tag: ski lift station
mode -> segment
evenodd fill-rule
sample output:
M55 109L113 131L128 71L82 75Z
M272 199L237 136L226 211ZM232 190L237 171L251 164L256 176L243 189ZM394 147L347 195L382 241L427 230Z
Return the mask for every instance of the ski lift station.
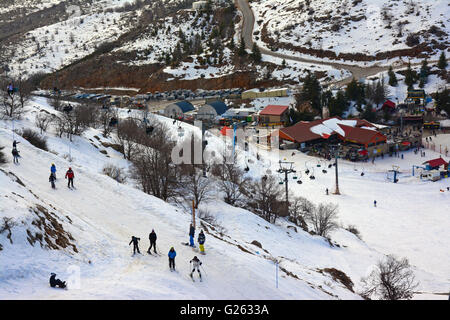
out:
M164 112L165 117L174 118L184 117L185 114L194 110L196 109L194 107L190 102L186 101L180 101L169 105L165 107Z
M416 175L423 179L433 181L437 181L444 178L448 178L450 174L448 164L450 164L441 157L423 162L424 167L422 166L413 166L412 170L412 174L414 177L416 171L420 173Z

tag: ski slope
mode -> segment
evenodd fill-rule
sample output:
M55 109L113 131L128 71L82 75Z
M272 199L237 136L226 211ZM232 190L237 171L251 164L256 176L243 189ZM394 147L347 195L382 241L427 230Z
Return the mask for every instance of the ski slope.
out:
M0 146L5 146L8 158L13 137L20 142L18 146L22 157L18 166L10 162L0 167L7 172L11 172L21 180L25 187L18 184L11 176L0 170L0 218L10 217L18 224L12 228L12 245L4 232L0 236L0 299L361 299L358 295L350 291L342 284L317 269L336 268L349 276L358 291L360 278L368 274L379 259L392 253L409 258L420 284L419 292L446 292L449 286L448 275L449 258L447 252L449 221L447 206L449 193L440 193L438 189L446 186L446 182L427 183L401 176L398 185L384 181L385 169L398 162L406 177L410 162L416 161L413 154L406 154L404 160L386 158L372 166L366 164L364 177L360 177L351 163L340 165L341 196L325 196L325 188L332 190L333 174L316 173L315 183L302 177L303 185L290 184L290 190L295 194L304 196L316 203L323 201L337 202L340 207L340 218L343 225L354 224L361 232L364 242L346 230L340 228L331 234L332 241L341 245L332 247L322 237L312 236L297 227L297 232L286 226L290 223L280 219L275 226L243 209L235 208L215 199L201 206L215 216L225 230L222 236L210 229L206 234L206 256L199 255L204 267L204 281L193 283L189 276L189 262L197 253L180 242L187 242L191 214L135 189L132 182L121 184L100 173L105 163L113 163L126 169L129 165L122 156L108 147L106 155L98 151L103 148L94 135L107 142L97 130L90 129L71 143L65 138L60 139L47 132L50 153L37 149L19 136L13 135L11 122L1 120L0 125ZM28 209L37 203L56 213L64 229L73 236L78 253L69 248L62 250L50 250L28 244L26 230L36 228L31 223L33 216ZM35 113L41 109L54 112L43 98L36 98L29 106L29 110L23 120L13 122L15 128L33 127ZM257 164L253 144L247 159L253 159L249 175L256 177L267 170L277 168L275 153L258 151L263 158L272 160L268 165ZM47 283L51 272L55 272L60 279L67 280L72 270L79 270L80 281L67 290L51 289ZM150 256L145 253L149 244L147 235L154 228L158 236L157 245L162 256ZM280 155L294 160L300 169L306 161L314 165L316 159L297 153L294 157L289 150ZM75 173L75 190L68 190L63 175L70 165ZM167 253L172 245L177 252L176 263L177 272L169 272ZM132 235L141 237L140 248L144 255L132 256L132 247L128 245ZM57 166L57 190L52 190L48 179L51 162ZM223 141L211 134L209 147L218 150L223 147ZM417 295L416 298L440 299L446 296ZM275 259L280 265L277 289ZM249 243L254 240L261 242L263 250ZM186 131L199 129L182 123ZM378 208L372 208L373 199L378 199ZM281 268L296 276L289 276ZM161 121L172 121L158 116ZM69 152L73 161L67 161Z

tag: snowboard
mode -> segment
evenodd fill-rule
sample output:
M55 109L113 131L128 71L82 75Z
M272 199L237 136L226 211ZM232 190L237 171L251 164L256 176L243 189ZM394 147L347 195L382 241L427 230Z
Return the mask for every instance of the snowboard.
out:
M191 245L187 242L182 242L180 243L186 246L190 246ZM195 244L192 248L196 248Z

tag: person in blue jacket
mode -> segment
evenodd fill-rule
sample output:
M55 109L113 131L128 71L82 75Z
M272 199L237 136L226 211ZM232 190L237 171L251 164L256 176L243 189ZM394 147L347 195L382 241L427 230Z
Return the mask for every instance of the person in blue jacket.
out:
M52 163L51 168L50 167L51 172L56 180L56 167L54 163Z
M175 252L174 247L171 247L171 248L168 254L169 260L169 268L172 270L170 271L175 270L175 264L176 250Z

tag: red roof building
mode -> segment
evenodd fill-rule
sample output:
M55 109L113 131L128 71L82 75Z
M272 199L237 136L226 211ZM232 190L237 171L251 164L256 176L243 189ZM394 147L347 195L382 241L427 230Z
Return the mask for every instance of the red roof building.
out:
M393 102L389 100L388 100L382 105L382 109L389 109L394 110L396 108L396 104Z
M259 121L260 123L271 124L279 124L286 123L289 119L288 114L289 108L288 106L274 105L269 105L263 109L259 114Z
M366 148L387 142L387 137L381 133L375 130L349 126L341 124L337 124L345 131L345 135L339 135L339 137L342 141L354 143L359 145L363 145Z
M438 159L429 160L423 163L423 164L427 164L432 168L437 168L443 165L446 170L448 167L448 162L447 162L442 158L436 158Z

